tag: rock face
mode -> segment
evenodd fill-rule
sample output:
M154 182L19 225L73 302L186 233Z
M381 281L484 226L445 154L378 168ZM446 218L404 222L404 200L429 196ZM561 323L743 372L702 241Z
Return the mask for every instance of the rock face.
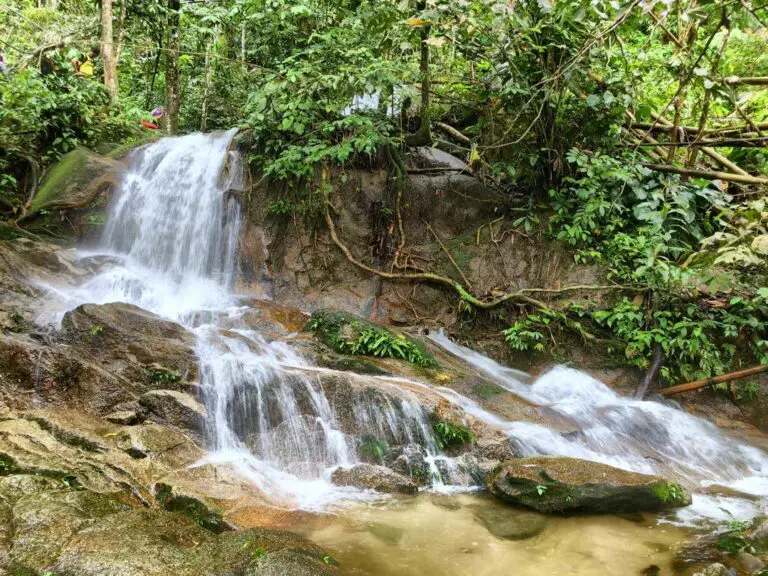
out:
M164 576L170 574L185 576L236 574L310 575L329 576L336 573L333 560L312 543L287 531L260 529L234 531L226 518L227 510L258 500L256 490L224 468L210 465L189 469L204 453L181 432L152 422L125 427L80 412L39 410L15 415L8 412L0 413L0 574L69 574L81 576Z
M144 394L140 400L140 404L159 416L166 422L191 431L197 431L201 429L206 414L202 405L189 394L171 390L153 390Z
M681 485L658 477L630 472L602 464L570 458L548 457L534 457L507 461L498 466L489 477L487 487L493 495L509 503L522 505L544 513L571 511L590 513L610 513L651 510L685 506L691 503L691 496Z
M366 464L359 464L349 468L338 468L332 473L331 480L336 485L371 489L385 493L415 494L419 490L415 481L381 466Z

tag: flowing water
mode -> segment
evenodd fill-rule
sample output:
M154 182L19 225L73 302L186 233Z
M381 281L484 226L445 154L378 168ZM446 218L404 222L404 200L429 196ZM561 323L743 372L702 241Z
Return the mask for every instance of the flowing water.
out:
M357 462L357 439L344 433L323 386L322 374L285 342L269 341L242 321L249 307L232 292L242 215L235 195L229 193L241 177L238 156L229 150L233 131L211 135L196 134L162 140L135 153L114 200L101 241L82 257L107 256L110 265L78 287L46 286L59 302L56 315L81 303L129 302L185 325L196 334L212 461L232 463L274 500L288 507L323 508L338 502L371 499L368 494L332 487L327 479L332 468ZM556 368L531 383L529 377L455 344L442 334L431 336L434 342L519 397L549 409L576 424L574 433L564 434L536 424L506 421L453 391L393 378L369 378L394 391L374 399L358 398L352 412L357 426L402 444L423 446L434 477L466 486L467 481L450 474L450 461L439 454L425 412L407 386L422 387L451 401L475 417L508 433L524 453L565 455L594 460L637 471L674 475L693 487L713 482L762 496L768 493L768 459L763 452L724 436L714 425L684 413L671 403L625 399L588 375L569 368ZM458 555L451 555L454 573L492 574L492 569L544 554L552 539L501 545L489 535L473 538L472 506L479 504L468 495L459 497L459 511L436 505L423 498L391 507L357 508L352 517L311 533L319 543L335 543L335 551L355 564L363 554L384 567L370 574L400 574L398 561L385 561L386 547L344 548L359 537L360 515L373 514L378 522L402 524L395 532L406 535L408 559L431 545L431 535L445 523L457 526L446 537ZM725 507L744 515L755 514L759 505L742 500L695 495L693 509L664 520L672 524L725 514L717 511ZM560 527L547 530L565 540L566 526L575 533L606 525L619 550L632 530L621 519L569 519ZM552 560L551 570L522 572L570 574L619 573L588 568L562 569L563 554ZM437 573L442 554L436 555L408 573ZM638 565L655 558L654 547L635 546L627 555L638 555ZM655 522L641 528L679 536L671 525L663 529ZM563 547L578 548L578 539L572 536ZM597 551L608 545L594 542ZM599 560L585 565L600 566Z

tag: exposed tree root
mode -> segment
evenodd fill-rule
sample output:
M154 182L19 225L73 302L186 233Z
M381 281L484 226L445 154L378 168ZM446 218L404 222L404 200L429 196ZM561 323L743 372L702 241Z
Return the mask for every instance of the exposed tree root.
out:
M325 206L324 215L331 239L342 252L350 263L358 268L376 276L393 281L417 281L428 282L450 288L458 294L462 301L473 307L486 310L494 308L506 302L525 304L545 309L549 308L548 304L527 295L532 293L551 294L559 294L572 291L585 290L612 290L640 291L644 290L632 287L609 285L602 286L594 285L583 285L571 286L559 289L550 289L538 288L524 289L514 292L509 292L490 300L482 300L468 291L464 285L446 276L431 272L409 273L400 273L378 270L359 261L339 238L337 233L335 224L331 215L327 187L321 186Z

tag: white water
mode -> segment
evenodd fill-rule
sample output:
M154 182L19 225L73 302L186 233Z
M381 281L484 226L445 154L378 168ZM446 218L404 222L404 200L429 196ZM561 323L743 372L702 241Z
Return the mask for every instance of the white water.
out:
M197 134L161 140L136 154L115 197L101 243L83 257L108 256L111 264L78 287L48 287L59 304L53 319L81 303L129 302L185 325L196 334L202 384L208 416L207 430L213 451L208 461L232 463L268 495L284 504L307 508L321 507L338 500L362 497L358 492L332 487L326 477L335 466L354 464L360 439L344 433L322 384L321 374L283 342L269 342L239 320L247 311L232 292L241 219L238 202L226 192L238 175L237 156L227 150L232 131L216 135ZM635 471L672 473L683 479L728 484L747 492L767 494L768 458L761 452L724 436L711 424L686 414L672 405L623 398L588 375L568 368L556 368L530 384L525 374L502 366L437 334L433 340L518 396L548 408L574 424L574 431L565 435L537 424L505 421L451 390L419 384L462 407L467 413L507 432L524 453L565 455L603 462ZM398 379L375 378L392 386L394 394L355 399L352 417L358 428L401 445L422 445L433 476L451 464L439 455L426 416L415 397L398 385ZM711 515L721 501L697 497L701 513Z
M504 388L538 406L546 407L563 418L575 424L575 432L562 434L538 424L523 422L499 422L497 417L484 413L480 407L465 406L466 410L479 418L502 427L526 455L560 455L596 461L638 472L673 476L691 487L719 484L751 495L768 496L768 455L758 449L726 435L711 423L686 413L670 401L644 401L620 396L606 385L583 372L562 366L550 370L530 384L524 383L519 372L511 370L480 354L453 342L440 332L429 337L448 352L462 358ZM696 496L693 508L681 513L691 519L697 516L718 517L726 514L720 508L743 511L744 506L752 510L756 505L733 499L707 496Z

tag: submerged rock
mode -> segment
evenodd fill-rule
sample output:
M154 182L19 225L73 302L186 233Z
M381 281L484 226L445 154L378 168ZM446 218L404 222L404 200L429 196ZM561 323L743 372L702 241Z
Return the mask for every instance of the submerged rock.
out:
M553 457L533 457L504 462L495 469L488 480L488 489L494 495L504 501L525 506L546 513L564 512L569 510L590 513L610 513L669 508L686 506L691 503L690 494L679 484L659 477L631 472L598 463L569 458Z
M490 533L499 538L510 540L521 540L531 538L542 532L546 526L547 518L540 514L533 512L496 507L478 506L473 511L474 518L483 525Z
M349 468L338 468L331 475L331 482L340 486L350 486L375 490L379 492L390 493L415 494L418 490L416 482L409 478L383 467L369 464L359 464Z

